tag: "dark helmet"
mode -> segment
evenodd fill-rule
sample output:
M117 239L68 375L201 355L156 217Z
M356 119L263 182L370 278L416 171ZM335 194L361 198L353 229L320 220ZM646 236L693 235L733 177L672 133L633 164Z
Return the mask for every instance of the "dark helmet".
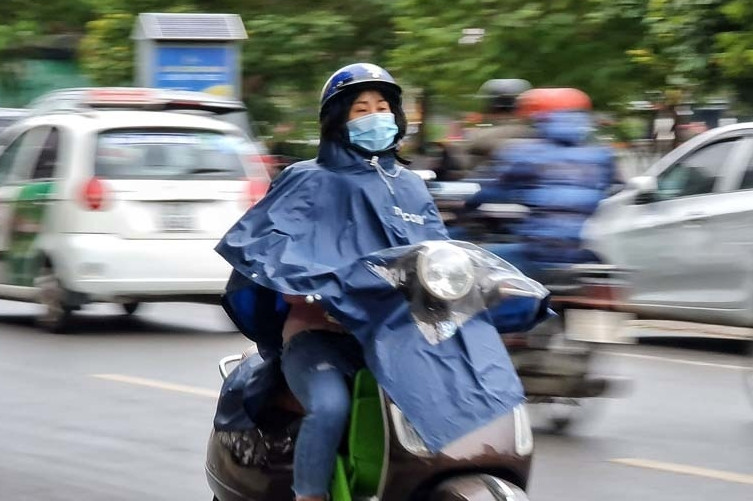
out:
M333 98L347 90L351 91L360 88L375 88L384 93L386 97L400 105L402 90L391 75L384 69L376 65L368 63L354 63L341 68L331 75L322 88L320 99L320 120Z
M485 82L480 88L477 95L486 101L486 107L488 112L513 112L516 108L516 99L522 93L532 88L531 84L527 81L522 79L492 79Z
M349 107L361 91L374 89L380 91L389 104L399 130L396 136L396 143L405 135L407 128L407 121L401 102L402 89L388 72L379 66L368 63L356 63L345 66L333 73L322 88L320 99L320 115L321 133L323 138L338 140L349 145L348 133L345 128Z

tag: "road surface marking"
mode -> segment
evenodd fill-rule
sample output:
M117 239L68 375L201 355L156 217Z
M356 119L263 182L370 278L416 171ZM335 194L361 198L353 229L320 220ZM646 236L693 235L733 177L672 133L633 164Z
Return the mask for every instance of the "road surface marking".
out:
M218 398L219 392L214 390L164 382L156 380L116 374L94 374L92 377L129 384L143 386L165 390L201 396L213 398Z
M649 360L653 360L674 363L697 366L710 367L733 370L753 370L753 364L749 367L741 365L723 364L682 359L649 355L626 353L607 351L601 351L600 353L611 356L633 358Z
M668 472L702 477L725 481L729 482L753 485L753 475L744 474L704 468L687 465L634 458L611 459L610 462L629 466L658 470Z

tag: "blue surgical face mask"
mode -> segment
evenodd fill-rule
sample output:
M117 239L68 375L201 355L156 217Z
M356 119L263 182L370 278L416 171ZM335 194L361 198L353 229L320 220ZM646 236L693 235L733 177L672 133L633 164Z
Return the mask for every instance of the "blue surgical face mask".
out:
M348 121L346 125L349 133L349 137L351 144L358 146L370 152L376 152L384 150L391 146L398 131L393 113L385 112L387 113L374 113Z

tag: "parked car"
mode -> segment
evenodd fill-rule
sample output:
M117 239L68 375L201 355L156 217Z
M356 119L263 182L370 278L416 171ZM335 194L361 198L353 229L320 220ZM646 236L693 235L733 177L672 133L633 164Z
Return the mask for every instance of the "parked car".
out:
M585 227L583 235L587 246L609 263L632 270L626 308L644 317L746 327L753 327L753 123L741 123L712 129L691 139L656 162L645 175L630 179L625 190L604 201Z
M127 313L133 313L141 301L218 301L231 269L213 250L215 243L238 218L267 191L269 180L260 152L239 128L207 117L148 111L71 111L31 117L13 125L0 136L8 146L0 153L0 298L41 302L46 306L40 322L53 331L64 330L73 311L92 301L121 303Z

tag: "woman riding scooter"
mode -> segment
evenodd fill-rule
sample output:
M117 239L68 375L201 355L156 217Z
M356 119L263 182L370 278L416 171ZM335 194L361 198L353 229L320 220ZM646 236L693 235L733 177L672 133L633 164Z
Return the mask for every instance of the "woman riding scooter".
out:
M306 411L295 444L293 489L298 500L326 500L338 451L350 408L349 379L365 364L434 452L510 410L522 401L522 389L501 344L496 349L498 358L480 361L461 357L446 361L421 379L436 377L439 393L449 371L474 394L474 413L469 415L462 402L453 402L448 394L441 409L433 409L427 416L425 403L407 378L393 378L395 372L408 372L424 365L426 353L416 354L411 364L411 350L426 350L430 347L406 347L397 365L396 353L382 351L395 340L374 327L388 312L373 311L390 299L365 307L373 298L362 294L360 284L374 276L358 277L359 270L348 266L368 254L385 249L448 238L436 208L421 179L396 163L398 145L406 130L406 120L401 105L401 89L384 69L371 64L353 64L337 70L323 86L320 112L321 140L317 159L289 166L273 183L267 196L230 229L216 249L234 268L223 305L242 332L256 342L263 362L238 389L225 384L215 420L215 430L253 429L257 412L283 380Z

